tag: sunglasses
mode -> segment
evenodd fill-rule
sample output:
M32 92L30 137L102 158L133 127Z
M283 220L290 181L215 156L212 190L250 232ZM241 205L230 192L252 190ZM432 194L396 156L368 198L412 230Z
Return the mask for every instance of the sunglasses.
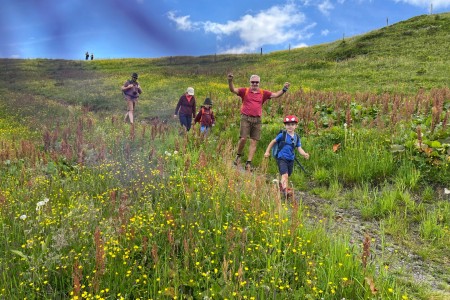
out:
M251 81L251 84L259 84L259 81Z

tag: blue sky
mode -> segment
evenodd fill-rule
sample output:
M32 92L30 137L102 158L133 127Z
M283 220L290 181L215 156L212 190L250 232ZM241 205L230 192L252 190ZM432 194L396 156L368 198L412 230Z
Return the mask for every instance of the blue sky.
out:
M93 52L96 59L108 58L152 58L183 55L190 56L197 56L228 53L259 53L262 49L264 53L332 42L336 40L361 34L423 14L446 12L450 11L450 0L290 0L284 1L264 0L113 0L12 0L2 1L0 13L0 58L11 58L83 59L86 51Z

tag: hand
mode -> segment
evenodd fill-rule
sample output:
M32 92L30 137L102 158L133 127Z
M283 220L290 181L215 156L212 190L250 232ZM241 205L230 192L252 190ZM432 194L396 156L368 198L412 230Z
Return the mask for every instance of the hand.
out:
M177 116L178 115L174 114L173 117L176 118Z
M267 158L270 156L270 153L266 151L264 154L264 157Z
M285 82L284 85L284 87L289 88L290 87L290 83L289 82Z
M229 73L227 77L227 78L229 81L233 80L233 74L231 73Z
M308 153L304 153L303 155L305 159L309 159L309 157L310 157Z

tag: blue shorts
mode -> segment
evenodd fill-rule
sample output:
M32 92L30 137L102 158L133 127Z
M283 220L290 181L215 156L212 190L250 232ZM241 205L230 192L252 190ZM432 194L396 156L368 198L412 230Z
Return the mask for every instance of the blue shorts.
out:
M288 160L280 158L281 159L277 159L277 162L279 170L280 175L287 174L288 174L289 177L291 175L293 171L294 161L292 160Z

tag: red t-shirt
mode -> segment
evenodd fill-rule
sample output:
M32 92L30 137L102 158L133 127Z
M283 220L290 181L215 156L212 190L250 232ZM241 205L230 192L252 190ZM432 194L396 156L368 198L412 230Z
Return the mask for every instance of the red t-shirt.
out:
M248 116L256 117L260 117L262 114L262 105L272 96L272 92L265 90L260 89L254 94L249 87L246 95L247 88L238 88L238 95L242 100L241 113Z

